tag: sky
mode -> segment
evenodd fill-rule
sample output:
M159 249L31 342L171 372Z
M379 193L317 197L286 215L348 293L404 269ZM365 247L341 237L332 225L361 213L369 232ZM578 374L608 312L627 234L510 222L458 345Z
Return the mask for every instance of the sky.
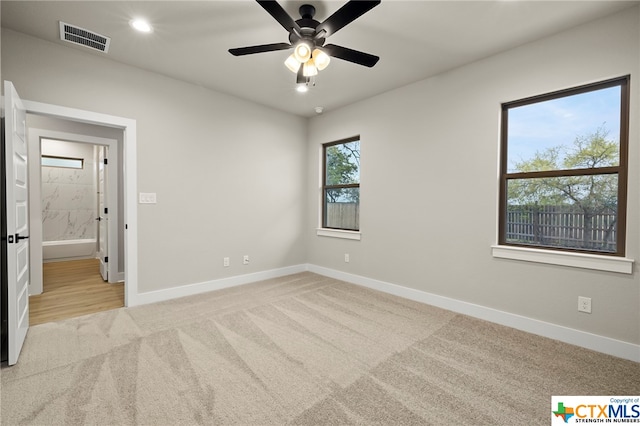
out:
M541 152L550 147L562 146L569 150L572 146L576 136L586 136L595 132L598 128L602 127L608 131L608 140L619 141L620 127L620 103L621 87L617 86L514 108L509 109L508 128L509 135L508 150L508 172L513 172L515 164L533 158L537 152Z

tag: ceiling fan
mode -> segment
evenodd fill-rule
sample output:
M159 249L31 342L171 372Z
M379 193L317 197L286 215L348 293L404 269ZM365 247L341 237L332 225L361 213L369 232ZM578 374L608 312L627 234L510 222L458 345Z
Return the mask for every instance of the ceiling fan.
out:
M324 44L327 38L381 3L380 0L373 1L351 0L322 22L313 19L315 12L315 7L309 4L300 5L299 11L301 18L294 21L276 1L257 1L289 34L289 43L275 43L245 47L229 49L230 53L235 56L239 56L274 51L294 49L293 53L285 60L285 65L288 69L297 74L297 84L308 84L313 76L317 75L318 71L326 68L333 57L368 67L372 67L380 60L377 56L333 44Z

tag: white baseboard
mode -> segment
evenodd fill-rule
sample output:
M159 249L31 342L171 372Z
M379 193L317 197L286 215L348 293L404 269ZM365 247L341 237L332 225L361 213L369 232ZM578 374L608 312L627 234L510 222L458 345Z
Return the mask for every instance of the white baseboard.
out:
M143 293L136 294L135 301L128 306L141 305L163 301L222 289L251 283L307 271L307 265L303 264L293 266L264 271L198 283Z
M442 296L365 277L309 264L306 270L322 275L416 301L513 328L578 346L640 363L640 345L630 343L586 332L506 312Z

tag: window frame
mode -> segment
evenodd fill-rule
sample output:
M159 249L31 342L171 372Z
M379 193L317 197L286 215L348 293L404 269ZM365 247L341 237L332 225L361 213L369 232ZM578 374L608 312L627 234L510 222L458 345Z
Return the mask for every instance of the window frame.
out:
M326 219L326 198L327 190L335 189L360 188L360 181L356 184L327 185L327 148L338 145L340 145L356 141L361 142L361 137L359 135L323 144L322 145L322 166L321 209L321 229L330 230L351 232L356 233L360 233L360 226L356 229L333 227L327 226Z
M628 168L629 113L630 105L630 75L619 77L513 101L502 103L501 108L499 213L498 228L498 246L508 246L553 251L581 253L608 256L624 257L626 249L627 198ZM543 171L508 173L508 114L510 109L527 105L609 88L620 86L620 122L619 161L617 166L613 166L585 169L563 169ZM618 175L617 224L616 252L599 251L577 248L545 246L532 244L508 242L506 238L507 198L508 180L573 176L606 175L614 174Z

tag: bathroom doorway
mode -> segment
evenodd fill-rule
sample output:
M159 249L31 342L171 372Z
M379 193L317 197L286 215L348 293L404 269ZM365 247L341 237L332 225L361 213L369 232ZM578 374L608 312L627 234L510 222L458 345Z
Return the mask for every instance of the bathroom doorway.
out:
M31 248L32 279L29 302L31 324L53 321L116 308L124 306L124 267L119 268L119 258L123 260L121 238L123 234L121 215L119 189L120 172L117 139L97 137L85 134L65 132L30 127L30 177L33 190L30 196ZM51 124L37 117L36 122L50 128ZM85 125L71 124L79 132ZM84 129L86 133L94 129Z

